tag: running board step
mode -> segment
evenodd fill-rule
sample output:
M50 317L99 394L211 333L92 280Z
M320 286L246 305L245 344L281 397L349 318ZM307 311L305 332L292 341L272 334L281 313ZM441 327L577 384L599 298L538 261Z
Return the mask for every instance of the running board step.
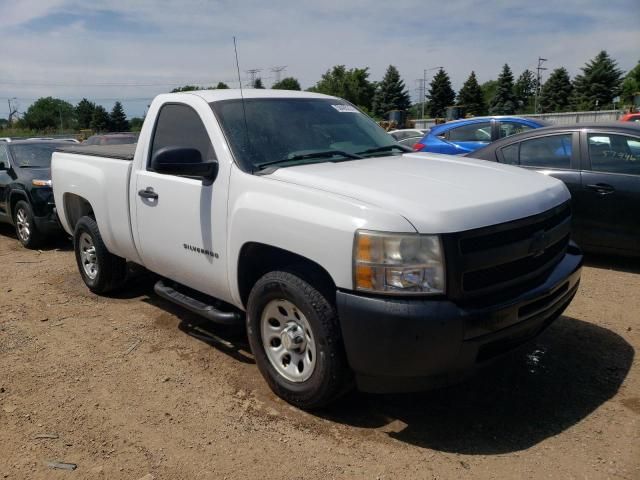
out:
M215 306L201 302L201 301L182 293L167 285L161 280L154 285L154 291L161 297L178 305L215 323L225 325L238 325L243 323L242 316L237 312L228 312L219 310Z

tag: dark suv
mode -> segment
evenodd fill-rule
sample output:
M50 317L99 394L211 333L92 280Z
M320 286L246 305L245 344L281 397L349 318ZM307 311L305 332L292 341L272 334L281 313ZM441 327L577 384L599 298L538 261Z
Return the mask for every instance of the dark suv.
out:
M68 142L51 140L19 140L8 142L0 142L0 222L14 224L18 239L26 248L36 248L41 245L50 237L61 233L61 229L55 212L50 169L52 153L59 147L68 146Z

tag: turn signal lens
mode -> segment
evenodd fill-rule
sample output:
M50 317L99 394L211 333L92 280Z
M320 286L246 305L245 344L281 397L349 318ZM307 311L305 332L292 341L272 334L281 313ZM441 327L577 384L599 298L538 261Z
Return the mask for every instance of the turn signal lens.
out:
M45 180L33 179L32 181L32 185L35 186L43 187L48 186L50 187L52 184L51 180Z
M413 150L417 152L420 151L424 148L425 148L425 145L421 143L417 143L413 145Z

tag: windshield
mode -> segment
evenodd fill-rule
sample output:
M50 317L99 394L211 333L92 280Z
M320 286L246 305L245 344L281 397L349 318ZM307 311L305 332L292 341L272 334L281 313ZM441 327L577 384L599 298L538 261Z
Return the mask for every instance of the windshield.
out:
M51 156L54 151L62 145L59 143L44 143L14 144L9 144L9 146L13 160L18 167L25 168L49 168L51 164Z
M251 172L268 165L289 166L311 163L356 159L366 156L388 155L403 148L370 118L345 101L336 99L293 98L271 98L267 99L245 99L246 127L241 99L213 102L211 106L220 122L235 157L242 167Z

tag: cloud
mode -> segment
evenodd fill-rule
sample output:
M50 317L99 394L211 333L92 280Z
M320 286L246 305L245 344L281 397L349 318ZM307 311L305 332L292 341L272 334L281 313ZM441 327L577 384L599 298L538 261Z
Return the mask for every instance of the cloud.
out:
M48 94L76 100L81 96L103 99L108 108L120 97L130 115L142 114L149 98L174 86L189 83L208 85L220 81L233 83L236 76L232 37L237 35L241 69L261 68L267 84L272 80L271 65L287 65L286 74L299 78L303 86L309 87L332 65L369 66L373 79L380 79L389 64L397 65L409 89L414 90L424 68L444 65L457 89L474 69L481 82L496 77L503 63L509 63L517 76L525 68L534 68L538 55L549 59L548 67L566 66L572 76L602 49L606 49L626 71L638 61L640 9L636 0L609 0L605 9L599 1L480 2L473 0L446 2L399 0L393 3L370 0L274 1L185 0L180 3L165 1L94 0L0 1L3 20L0 30L3 39L4 65L0 75L0 97L20 97L23 110L33 98Z

